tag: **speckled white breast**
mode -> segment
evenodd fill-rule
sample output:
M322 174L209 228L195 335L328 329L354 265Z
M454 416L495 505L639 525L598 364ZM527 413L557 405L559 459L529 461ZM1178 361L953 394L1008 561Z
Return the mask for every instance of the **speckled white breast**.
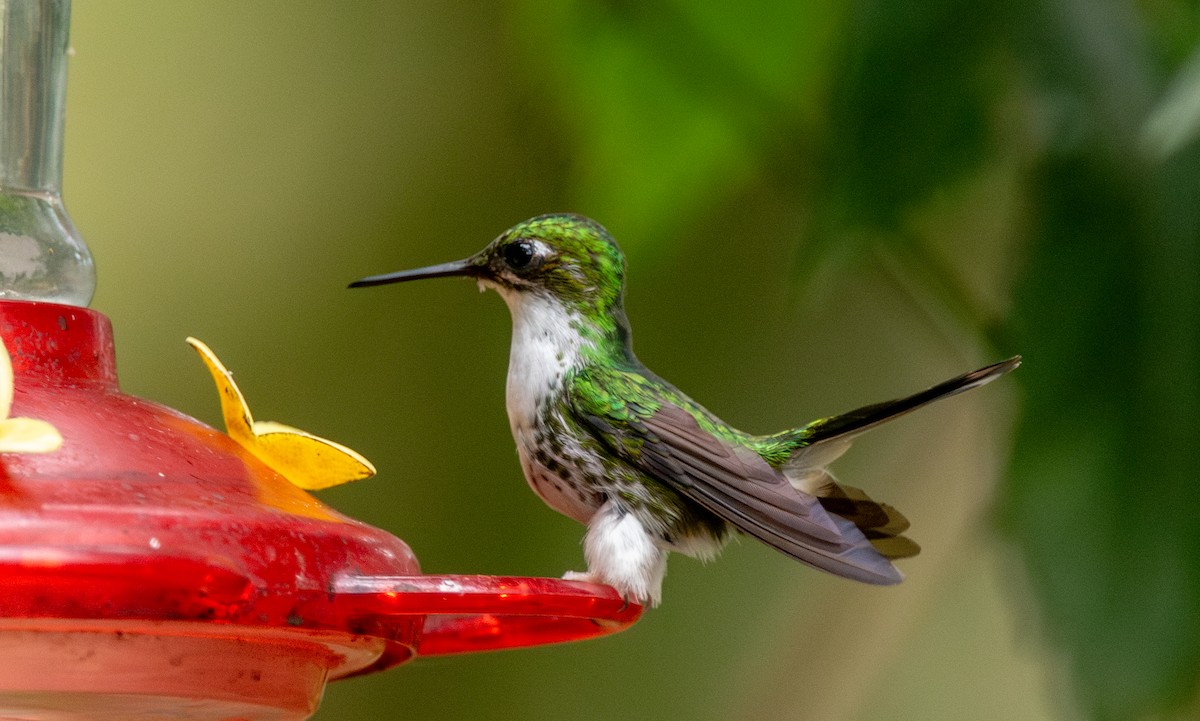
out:
M587 499L589 495L537 461L539 415L548 396L561 392L563 380L568 371L580 363L581 337L572 325L574 316L554 299L544 295L502 292L513 316L513 333L506 389L506 404L511 428L526 479L536 494L553 509L583 523L591 518L597 508ZM576 438L558 438L562 446L562 454L554 456L563 466L569 468L578 463L585 454Z

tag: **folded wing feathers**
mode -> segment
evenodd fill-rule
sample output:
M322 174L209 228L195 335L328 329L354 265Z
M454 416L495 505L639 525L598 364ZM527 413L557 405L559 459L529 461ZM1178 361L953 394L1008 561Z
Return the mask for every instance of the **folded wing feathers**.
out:
M640 464L644 471L661 480L716 515L790 557L832 573L872 584L893 584L902 580L902 575L878 552L853 522L826 512L817 498L796 491L782 474L750 451L743 452L703 430L686 410L666 403L659 410L641 420L643 438L656 438L658 442L647 442L641 447Z

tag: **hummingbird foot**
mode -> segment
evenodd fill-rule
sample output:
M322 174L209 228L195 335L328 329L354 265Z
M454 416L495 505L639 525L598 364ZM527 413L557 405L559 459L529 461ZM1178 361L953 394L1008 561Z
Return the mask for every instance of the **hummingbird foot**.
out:
M564 580L601 585L610 585L605 580L598 577L594 574L586 572L568 571L562 577ZM618 612L624 612L630 605L636 601L626 594L622 594L623 603Z
M588 563L588 572L569 572L564 579L596 583L613 586L625 599L655 606L660 603L662 582L666 572L667 552L659 547L638 519L623 506L610 501L602 506L589 522L584 544L585 557Z
M595 584L606 585L604 580L599 578L595 575L587 572L571 571L567 571L562 577L564 580Z

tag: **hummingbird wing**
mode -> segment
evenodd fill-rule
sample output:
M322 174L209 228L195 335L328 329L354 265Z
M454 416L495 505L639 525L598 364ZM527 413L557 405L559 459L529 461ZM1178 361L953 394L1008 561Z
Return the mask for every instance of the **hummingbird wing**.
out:
M609 452L747 534L797 560L833 574L872 584L898 584L904 576L873 547L862 531L850 521L824 510L818 498L796 490L782 473L749 448L736 442L732 434L719 434L711 417L700 407L635 371L592 367L575 373L566 386L570 412L579 425Z

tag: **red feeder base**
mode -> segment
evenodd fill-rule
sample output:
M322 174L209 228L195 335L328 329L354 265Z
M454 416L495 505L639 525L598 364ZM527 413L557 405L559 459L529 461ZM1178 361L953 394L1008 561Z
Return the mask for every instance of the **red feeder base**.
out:
M120 393L107 318L87 309L43 303L0 301L0 332L14 361L15 391L13 414L48 420L64 435L64 447L50 455L0 454L0 660L0 719L304 719L315 710L326 680L388 668L420 656L502 649L582 639L621 631L639 618L641 607L627 604L610 588L555 579L420 575L416 558L402 540L333 511L268 468L224 434L171 409Z

